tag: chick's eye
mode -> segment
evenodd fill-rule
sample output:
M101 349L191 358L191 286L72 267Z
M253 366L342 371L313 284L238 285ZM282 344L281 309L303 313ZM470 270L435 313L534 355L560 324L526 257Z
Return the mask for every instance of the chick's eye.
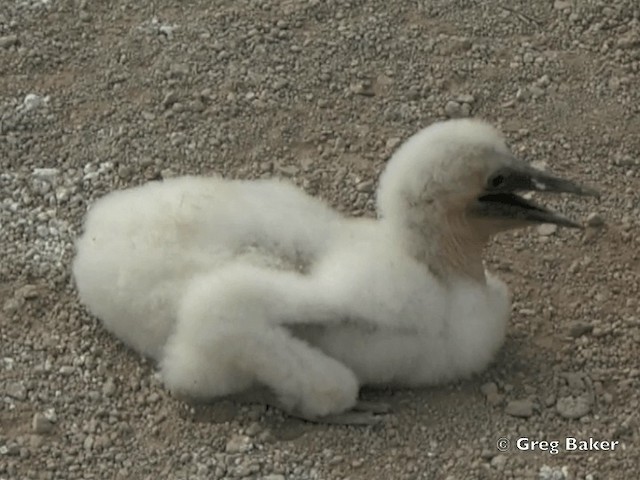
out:
M489 182L490 184L493 188L497 188L501 186L504 183L505 179L503 175L499 174L492 177Z

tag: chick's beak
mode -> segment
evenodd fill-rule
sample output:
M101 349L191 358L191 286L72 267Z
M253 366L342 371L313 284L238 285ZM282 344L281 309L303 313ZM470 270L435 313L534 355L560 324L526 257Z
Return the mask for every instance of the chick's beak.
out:
M501 169L494 174L486 189L477 199L473 207L473 213L481 217L508 220L525 223L551 223L570 228L583 228L581 225L559 213L553 211L524 198L515 193L525 191L535 191L543 193L567 193L584 196L599 196L598 192L591 188L580 185L570 180L561 178L532 167L524 162L514 161L512 165Z

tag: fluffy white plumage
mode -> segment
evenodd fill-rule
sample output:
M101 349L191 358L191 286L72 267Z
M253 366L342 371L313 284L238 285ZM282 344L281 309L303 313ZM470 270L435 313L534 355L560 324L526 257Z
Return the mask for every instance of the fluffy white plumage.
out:
M503 341L510 305L507 287L499 280L483 271L480 253L490 235L513 225L471 216L467 207L483 191L488 173L514 162L500 134L485 123L470 119L437 123L415 135L398 149L382 175L378 195L379 220L346 218L291 185L276 180L232 181L218 178L184 177L112 193L97 201L88 214L83 236L78 240L73 270L82 302L116 335L136 350L159 361L163 381L172 390L193 398L210 399L240 392L259 384L274 391L284 409L313 419L347 411L356 405L359 387L364 384L425 385L471 375L487 367Z

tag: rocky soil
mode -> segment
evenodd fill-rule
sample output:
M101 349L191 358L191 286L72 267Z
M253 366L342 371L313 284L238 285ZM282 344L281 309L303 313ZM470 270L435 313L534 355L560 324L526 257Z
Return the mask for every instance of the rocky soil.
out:
M640 4L635 0L485 0L111 0L1 0L0 15L0 479L424 479L637 479L640 459ZM330 427L303 423L261 406L189 406L169 395L155 377L153 365L126 349L78 304L68 269L86 206L108 191L184 173L214 173L243 178L283 176L352 215L371 215L377 174L399 141L438 118L469 115L487 118L505 131L515 152L526 159L602 190L601 200L552 198L548 204L589 224L584 233L544 227L500 236L488 250L487 261L513 288L514 304L508 339L493 367L477 378L447 386L416 391L364 391L365 398L389 402L394 410L378 428ZM567 452L563 448L567 436L620 442L614 452ZM561 441L560 452L517 450L516 439Z

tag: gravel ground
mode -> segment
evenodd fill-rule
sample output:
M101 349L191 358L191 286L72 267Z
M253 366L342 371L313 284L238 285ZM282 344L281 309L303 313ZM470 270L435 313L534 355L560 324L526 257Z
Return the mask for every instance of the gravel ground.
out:
M636 479L640 460L640 192L640 4L635 0L526 1L428 0L154 0L0 0L0 307L0 479L404 479ZM157 381L153 365L127 350L78 305L69 272L74 240L88 203L111 190L184 173L217 173L240 178L283 176L353 215L371 215L377 174L399 141L438 118L469 115L487 118L501 127L520 156L601 189L600 201L553 198L549 204L590 224L583 233L543 227L501 236L490 246L486 262L513 287L514 303L510 334L493 368L477 378L450 386L414 391L366 390L365 398L388 401L395 409L381 428L329 427L302 423L260 406L189 406L170 396ZM619 441L614 452L569 452L562 449L565 437ZM560 451L517 451L515 440L560 440ZM511 440L509 451L501 452L496 443L501 436Z

